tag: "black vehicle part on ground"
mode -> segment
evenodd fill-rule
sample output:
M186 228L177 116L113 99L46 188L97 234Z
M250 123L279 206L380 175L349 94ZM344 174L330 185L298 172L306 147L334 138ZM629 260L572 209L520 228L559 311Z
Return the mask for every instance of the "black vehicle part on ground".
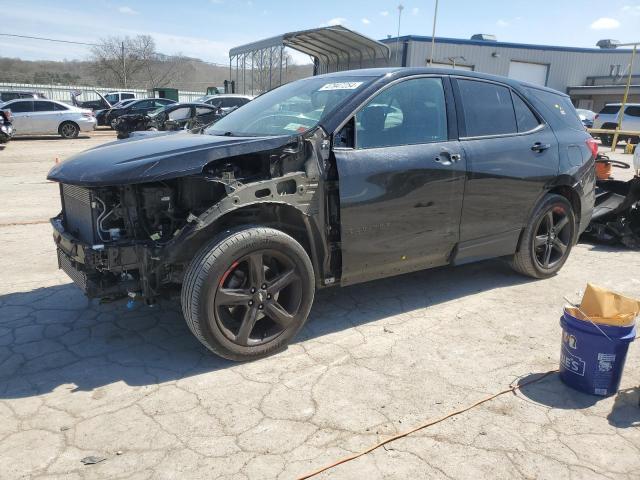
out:
M613 179L596 181L596 202L591 221L583 234L585 238L598 242L609 244L620 243L632 249L640 249L640 177L637 176L626 182ZM629 169L629 165L623 162L613 161L606 159L615 167Z

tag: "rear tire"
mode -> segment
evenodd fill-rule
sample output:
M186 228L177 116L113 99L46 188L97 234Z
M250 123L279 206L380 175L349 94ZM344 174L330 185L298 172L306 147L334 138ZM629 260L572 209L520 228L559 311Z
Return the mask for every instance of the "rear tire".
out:
M73 139L78 137L80 129L79 129L78 125L71 121L67 121L62 123L59 128L59 133L63 139Z
M577 232L576 218L571 204L565 197L555 194L547 194L536 208L522 235L519 249L514 255L511 262L512 268L523 275L539 279L551 277L557 273L565 263L576 240Z
M182 289L181 299L184 316L191 331L204 345L219 356L236 361L243 361L261 358L283 349L304 325L312 305L315 287L313 269L310 259L303 247L294 239L281 231L270 228L246 227L238 230L226 232L203 247L193 259L186 272Z

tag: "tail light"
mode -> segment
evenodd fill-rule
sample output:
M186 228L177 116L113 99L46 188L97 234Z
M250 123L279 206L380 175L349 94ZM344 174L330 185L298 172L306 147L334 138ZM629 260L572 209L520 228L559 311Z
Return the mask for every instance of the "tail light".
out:
M599 118L599 114L597 114L594 116L594 120L598 119Z
M586 140L586 142L587 146L591 152L594 159L595 158L596 158L598 154L598 145L595 139L591 137Z
M93 112L83 112L82 115L87 118L90 119L91 119L95 117L95 113Z

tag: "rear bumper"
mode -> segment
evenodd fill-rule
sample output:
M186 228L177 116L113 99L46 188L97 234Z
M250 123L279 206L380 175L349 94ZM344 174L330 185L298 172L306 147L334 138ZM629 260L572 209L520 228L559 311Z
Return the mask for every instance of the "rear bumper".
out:
M97 125L97 122L95 118L91 119L93 120L86 119L78 120L77 123L80 129L80 131L85 132L89 132L95 130Z

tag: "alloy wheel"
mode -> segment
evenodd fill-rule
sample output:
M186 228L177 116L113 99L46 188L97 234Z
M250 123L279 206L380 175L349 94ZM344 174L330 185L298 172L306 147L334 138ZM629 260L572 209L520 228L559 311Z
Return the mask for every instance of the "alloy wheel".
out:
M61 126L61 133L63 137L67 138L71 138L75 136L76 132L76 128L73 124L69 123L67 123Z
M301 276L294 262L282 253L274 250L257 250L233 262L229 268L221 277L213 302L215 320L223 333L229 340L238 345L251 347L268 343L296 324L295 320L300 311L302 302L302 293Z
M563 208L559 206L553 206L539 219L534 240L534 256L537 264L542 268L547 269L551 269L563 259L566 254L570 244L572 232L569 223L569 219L568 212Z

